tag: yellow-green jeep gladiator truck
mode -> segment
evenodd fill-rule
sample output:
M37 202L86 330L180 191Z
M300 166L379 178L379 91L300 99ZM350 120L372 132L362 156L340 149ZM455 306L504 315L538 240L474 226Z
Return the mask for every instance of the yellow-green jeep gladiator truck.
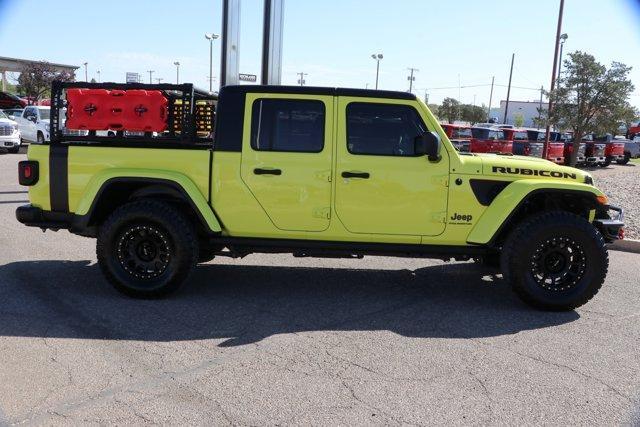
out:
M66 137L59 130L60 116L66 107L65 90L78 87L121 88L117 84L55 83L52 92L52 142L29 147L28 160L19 164L20 183L29 186L30 204L17 208L17 219L24 224L51 230L66 229L75 234L97 238L97 259L104 276L120 291L135 297L159 297L175 290L187 280L195 265L218 256L242 257L253 252L290 253L295 256L352 257L375 255L483 261L499 268L507 282L524 301L543 310L569 310L584 304L598 292L608 272L607 243L617 238L623 226L621 209L611 207L588 173L535 158L457 152L426 105L410 93L353 89L273 86L226 86L210 101L215 110L215 127L209 135L196 130L193 106L208 96L189 85L136 85L162 91L172 104L187 106L173 115L167 132L137 138L96 136Z

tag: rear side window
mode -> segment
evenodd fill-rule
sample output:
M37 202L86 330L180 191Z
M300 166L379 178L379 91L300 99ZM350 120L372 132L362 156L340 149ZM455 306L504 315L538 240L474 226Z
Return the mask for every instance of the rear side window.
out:
M322 152L324 145L325 107L323 102L314 100L259 99L253 102L251 132L251 146L254 150L263 151L296 152Z
M421 137L428 130L417 112L413 107L405 105L366 103L350 103L346 108L347 124L347 147L350 154L397 156L415 156L415 141L417 137Z

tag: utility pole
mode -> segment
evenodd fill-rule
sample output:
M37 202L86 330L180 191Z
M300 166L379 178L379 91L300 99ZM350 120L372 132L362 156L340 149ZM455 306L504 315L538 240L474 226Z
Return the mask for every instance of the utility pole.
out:
M425 104L429 105L428 104L429 98L428 89L425 89L424 100L425 98Z
M476 94L474 94L473 97L474 101L473 99L473 105L475 108L476 104Z
M561 42L560 45L560 49L558 65L557 82L559 87L559 81L561 73L562 65L563 47L568 37L567 33L563 33L560 37Z
M383 54L373 54L371 55L372 59L376 60L377 63L376 68L376 79L375 87L376 91L378 88L379 68L380 62L383 58Z
M564 4L564 0L560 0L555 45L554 59L551 76L551 82L550 87L551 89L555 88L556 81L555 80L558 63L559 47L561 35L562 23ZM544 146L543 147L543 158L547 158L548 149L550 137L550 124L548 119L547 121ZM552 98L550 95L549 97L547 117L549 118L552 112L553 106ZM578 150L574 149L571 155L571 160L574 160ZM579 135L576 136L577 143L579 143ZM578 148L576 144L575 148Z
M213 76L213 65L212 61L213 49L213 41L218 38L219 38L219 34L209 33L205 33L205 38L210 41L209 58L209 66L210 70L209 81L209 92L212 92Z
M179 74L180 62L177 61L173 63L176 67L176 84L179 84Z
M504 115L503 123L507 125L507 119L508 111L510 96L510 92L512 80L512 76L514 63L515 53L513 53L512 56L510 72L509 79L507 96Z
M156 82L159 84L163 81L161 80L165 80L162 78L155 78Z
M492 76L492 80L491 87L489 103L487 115L487 122L489 122L491 118L490 116L491 110L492 100L494 85L495 76Z
M98 83L102 82L101 81L101 71L99 70L96 71L98 78Z
M299 82L300 86L304 86L306 82L304 79L304 76L306 76L309 74L302 72L298 72L300 73L295 73L300 77L298 80L298 84Z
M544 90L543 86L541 86L540 91L540 99L538 112L539 112L538 118L540 124L542 120L542 112L543 94Z
M420 70L416 68L409 67L408 69L410 72L410 76L407 77L410 83L409 88L409 93L412 93L412 87L414 80L415 82L414 72L418 72Z
M85 69L85 82L88 82L88 62L84 62L83 64Z
M149 81L151 85L153 82L152 75L154 72L154 70L149 70L147 71L149 74Z

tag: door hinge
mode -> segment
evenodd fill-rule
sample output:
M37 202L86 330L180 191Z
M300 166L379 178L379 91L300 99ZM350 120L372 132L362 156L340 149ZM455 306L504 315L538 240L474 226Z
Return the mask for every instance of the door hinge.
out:
M449 181L449 175L439 175L441 176L436 176L432 177L432 183L437 185L441 185L447 187L448 187Z
M322 208L318 208L314 209L313 213L313 217L316 218L326 219L330 219L331 215L331 212L330 207L324 207Z
M439 223L446 223L446 218L447 212L445 211L441 211L443 212L436 212L432 214L432 222Z
M331 170L322 170L324 171L320 171L316 172L315 176L319 179L327 182L331 182L332 180L331 174Z

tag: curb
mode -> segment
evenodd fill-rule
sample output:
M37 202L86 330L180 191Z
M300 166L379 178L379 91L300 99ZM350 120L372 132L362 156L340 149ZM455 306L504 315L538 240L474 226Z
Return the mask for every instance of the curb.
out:
M608 246L610 250L626 252L640 254L640 240L624 239L622 240L617 240L612 243Z

